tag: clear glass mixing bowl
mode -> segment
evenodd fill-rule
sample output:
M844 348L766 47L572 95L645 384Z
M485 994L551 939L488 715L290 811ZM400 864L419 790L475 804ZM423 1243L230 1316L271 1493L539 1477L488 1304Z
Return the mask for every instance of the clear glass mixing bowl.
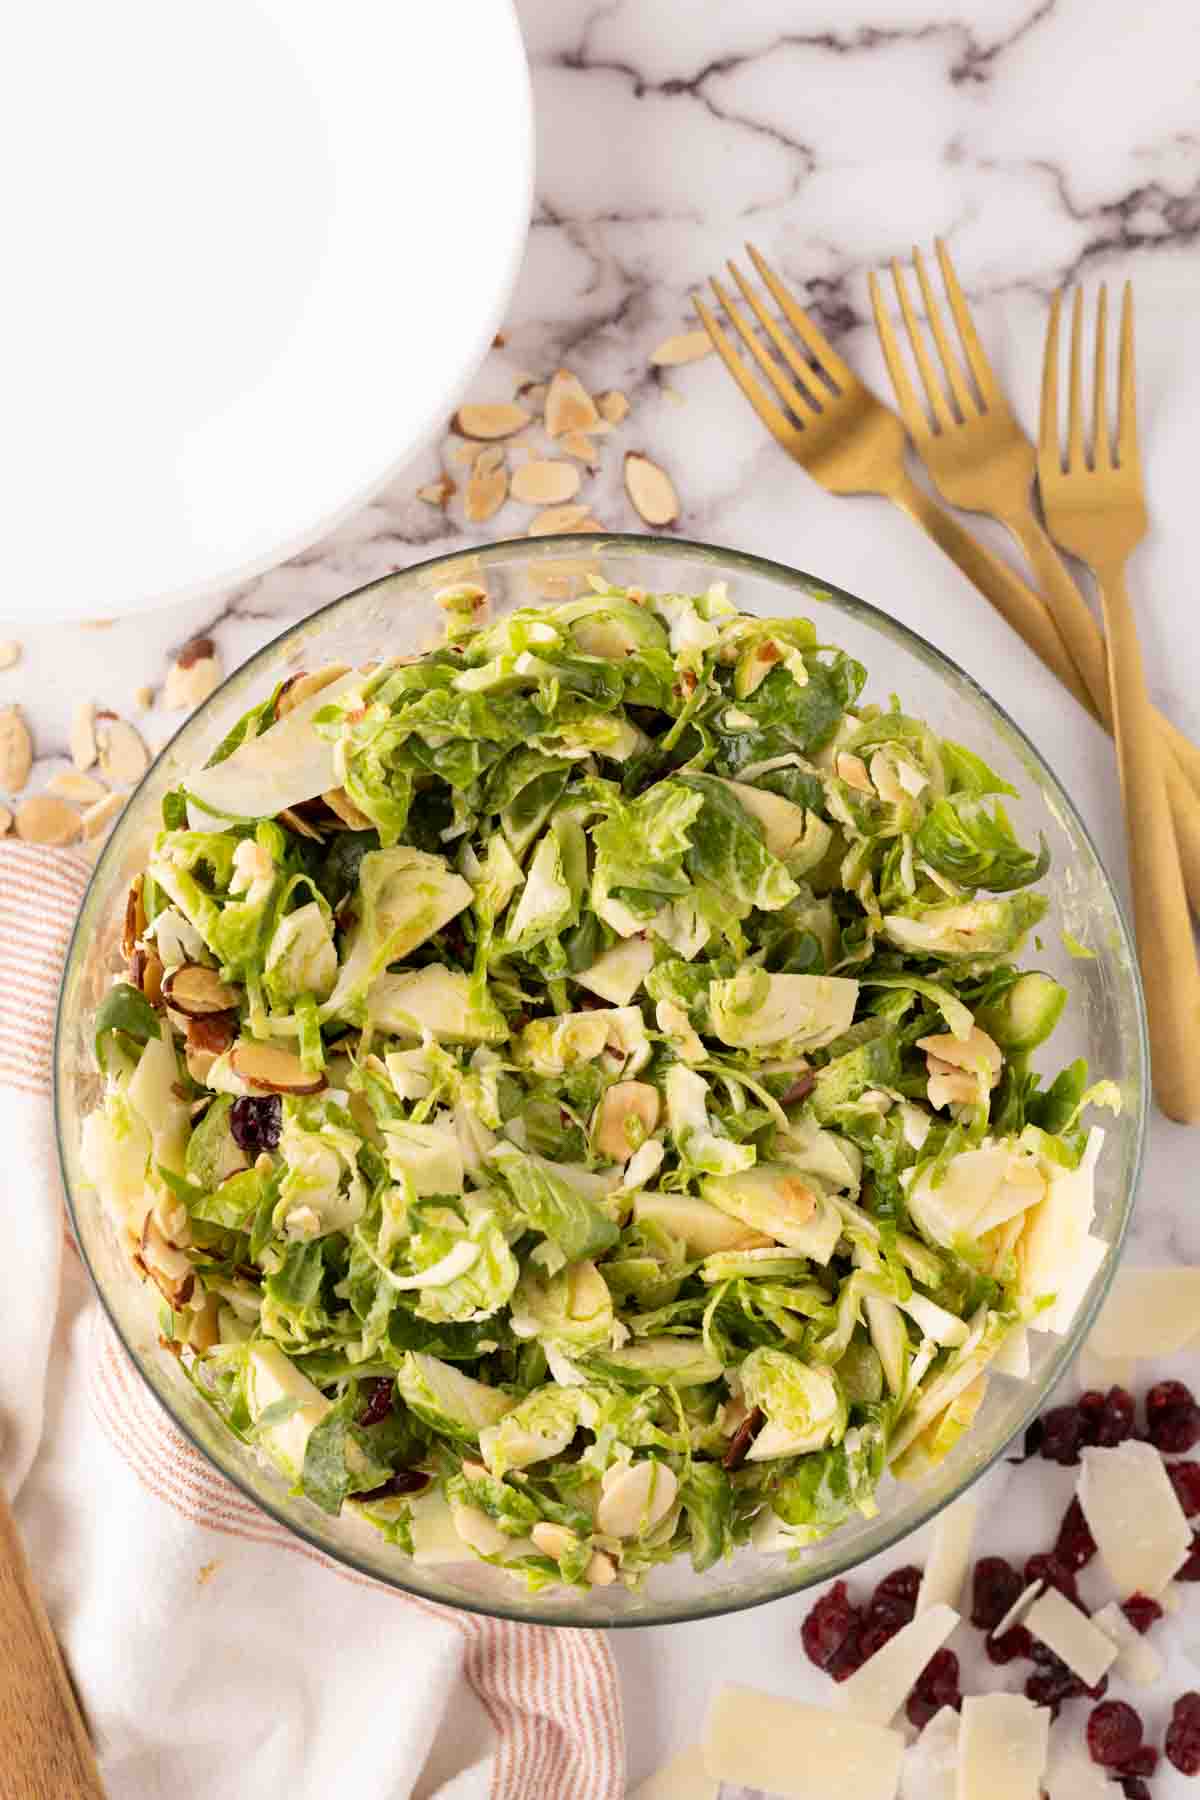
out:
M983 1473L1030 1420L1083 1337L1110 1281L1138 1181L1146 1109L1147 1053L1140 983L1128 927L1087 831L1056 777L1016 726L966 674L918 636L863 601L813 577L755 557L682 541L638 536L580 537L507 542L427 562L353 592L277 638L234 674L179 731L132 797L98 863L70 947L60 999L55 1055L57 1132L64 1180L75 1231L103 1305L131 1358L176 1425L233 1483L279 1522L336 1560L390 1585L446 1604L535 1622L613 1627L698 1619L756 1605L840 1574L915 1530ZM1021 791L1011 813L1028 842L1044 832L1053 853L1050 912L1039 930L1043 948L1028 955L1067 984L1073 997L1051 1047L1055 1067L1077 1054L1120 1085L1125 1105L1108 1130L1099 1169L1096 1226L1113 1248L1066 1338L1032 1332L1033 1372L1024 1382L995 1376L976 1422L938 1469L916 1483L883 1483L877 1518L856 1520L794 1560L747 1551L699 1576L685 1559L655 1571L642 1591L550 1589L531 1596L511 1577L484 1563L418 1567L351 1517L329 1518L289 1490L279 1474L227 1432L159 1344L155 1291L138 1281L79 1165L80 1124L98 1096L88 1021L118 967L125 894L159 825L161 797L218 742L238 716L285 674L334 660L352 663L427 648L439 640L443 619L433 595L449 583L470 579L486 585L494 612L580 593L589 573L649 590L697 592L722 579L739 609L764 615L811 615L822 637L859 657L869 671L868 699L900 695L907 709L980 754ZM1067 955L1063 931L1095 952L1091 961Z

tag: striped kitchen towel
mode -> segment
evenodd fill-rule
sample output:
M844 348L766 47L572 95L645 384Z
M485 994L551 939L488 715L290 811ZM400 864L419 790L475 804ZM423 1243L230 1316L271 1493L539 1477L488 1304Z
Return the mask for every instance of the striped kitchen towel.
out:
M52 1130L50 1055L58 976L89 869L70 854L10 842L0 846L0 1125L8 1239L0 1337L0 1470L91 1724L106 1788L116 1800L259 1800L268 1793L309 1800L349 1793L369 1800L615 1800L623 1791L624 1756L619 1696L613 1661L603 1634L499 1622L402 1595L334 1563L275 1523L214 1470L169 1423L112 1334L68 1236Z

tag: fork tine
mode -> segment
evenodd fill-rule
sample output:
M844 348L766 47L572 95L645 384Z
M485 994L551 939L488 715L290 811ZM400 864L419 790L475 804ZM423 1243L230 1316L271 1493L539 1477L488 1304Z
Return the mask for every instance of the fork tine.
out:
M1119 465L1136 467L1139 459L1135 394L1135 370L1132 285L1126 281L1123 296L1120 336L1119 386L1117 433L1117 453Z
M1095 380L1093 434L1093 462L1096 469L1111 468L1111 457L1109 435L1106 370L1107 304L1106 284L1102 283L1099 291L1096 322L1095 351Z
M974 325L971 313L944 240L937 238L934 243L945 289L961 343L977 388L984 403L997 403L1000 398L998 386Z
M875 271L868 273L868 284L877 332L898 404L910 438L917 444L931 435L928 418L918 399L909 377L897 337L884 305L881 287Z
M916 319L901 268L894 258L891 264L893 282L913 353L919 370L937 430L945 431L952 427L953 422Z
M1081 288L1077 287L1074 294L1072 312L1072 330L1070 352L1067 458L1066 463L1068 471L1080 472L1086 469L1086 463L1082 392L1083 299Z
M955 402L964 420L977 410L945 328L920 250L914 246L913 261L922 294L927 319Z
M1058 434L1058 375L1061 293L1056 291L1052 297L1044 349L1038 450L1039 462L1052 463L1054 470L1061 472L1061 453Z
M727 266L741 293L763 328L800 382L804 383L805 397L810 399L814 406L819 407L822 396L829 398L828 391L813 368L800 353L782 330L777 321L767 310L734 261L728 261Z
M817 417L816 410L808 398L789 379L760 342L749 323L739 311L732 297L716 277L710 277L710 284L719 302L741 339L770 381L781 399L804 421L810 421Z
M858 385L857 378L775 274L755 246L747 241L746 249L760 277L819 368L835 388L850 389Z
M693 304L716 350L731 375L757 414L778 441L790 450L799 429L780 411L742 360L713 314L699 295L692 295Z

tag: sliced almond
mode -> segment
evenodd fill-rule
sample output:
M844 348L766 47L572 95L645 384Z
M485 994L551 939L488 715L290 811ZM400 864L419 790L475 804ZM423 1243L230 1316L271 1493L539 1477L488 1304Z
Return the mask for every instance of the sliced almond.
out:
M81 820L84 840L94 840L103 834L122 810L125 803L124 796L116 793L105 793L102 797L85 808Z
M606 1091L597 1109L593 1133L595 1147L613 1161L624 1164L655 1130L659 1115L659 1092L652 1084L632 1080L616 1083Z
M31 736L20 712L15 706L0 707L0 787L11 793L19 792L25 786L32 768L33 753Z
M0 670L8 669L18 662L22 653L22 645L15 640L2 640L0 644Z
M476 621L481 621L486 612L489 597L487 588L482 584L464 581L452 584L437 590L433 596L435 604L444 611L458 615L464 614L469 606Z
M187 1021L186 1038L188 1052L196 1051L210 1053L214 1058L230 1048L236 1034L236 1019L230 1011L189 1017Z
M0 805L0 836L6 835L11 829L13 822L13 815L10 809L4 806Z
M652 1459L630 1464L615 1463L606 1470L601 1482L601 1492L595 1515L597 1529L606 1536L624 1538L651 1530L665 1519L674 1504L678 1490L678 1478L667 1464Z
M24 802L16 811L15 824L17 836L27 842L56 847L73 842L79 835L81 822L79 814L64 801L55 796L43 793L35 796Z
M444 508L457 490L456 485L449 476L443 476L437 481L423 485L417 489L417 497L427 504L439 508Z
M172 1008L187 1018L199 1017L231 1011L237 1007L241 998L240 990L222 980L216 970L205 965L185 964L173 970L163 983L163 992Z
M528 528L527 535L533 537L562 534L581 530L600 529L591 518L589 507L585 504L548 507L537 515Z
M596 402L601 418L608 424L614 426L622 422L627 416L630 410L630 404L626 395L621 390L608 390L598 396Z
M266 1092L307 1094L319 1092L327 1085L323 1072L307 1070L293 1052L274 1044L251 1040L239 1040L230 1053L231 1068L251 1087Z
M97 734L101 772L109 781L119 785L130 785L140 780L149 766L150 756L146 745L134 726L119 717L101 720Z
M107 792L103 784L91 776L74 770L56 772L47 783L47 791L75 804L87 806L104 798Z
M550 382L545 401L544 418L546 431L551 437L558 438L571 431L586 431L595 425L599 417L595 403L576 375L564 368L559 368Z
M450 452L451 460L460 465L472 465L480 453L483 447L483 442L468 441L456 445Z
M466 519L473 523L482 523L494 516L503 505L508 493L508 476L503 449L499 446L490 446L481 452L474 462L465 490L464 507Z
M712 353L713 345L706 331L701 329L669 337L651 353L650 361L653 366L676 366L696 361Z
M154 702L154 689L148 684L137 688L135 695L135 705L139 711L145 712L152 709Z
M311 823L293 809L285 809L277 815L279 821L300 836L320 842L324 841L324 834Z
M469 404L459 408L452 421L453 428L466 438L487 441L511 437L531 423L532 415L524 407L511 403Z
M662 468L641 452L626 452L624 464L624 479L627 492L636 510L645 523L658 527L672 526L679 518L680 504L673 483Z
M547 384L535 379L528 379L519 384L514 397L517 402L526 407L535 415L543 411L547 392Z
M374 823L353 801L343 787L325 791L321 797L324 802L344 824L355 830L367 830L373 828Z
M184 646L169 669L164 685L163 704L170 710L192 709L203 703L221 682L221 669L214 643L210 637L198 637Z
M289 678L280 690L275 703L275 715L277 720L283 717L295 707L349 671L349 664L331 663L313 672L301 671Z
M561 1561L562 1557L577 1549L580 1541L574 1532L564 1525L543 1520L535 1524L530 1531L530 1539L540 1551L557 1561Z
M98 750L95 734L95 708L91 702L83 702L77 707L73 717L70 736L70 751L73 764L78 771L85 771L96 763Z
M578 491L580 484L580 472L572 463L550 459L528 461L514 471L511 481L512 496L523 503L539 506L554 505L571 500Z
M565 434L559 442L560 449L566 454L582 462L591 470L596 470L600 461L599 452L591 437L582 432L574 431Z
M123 955L129 960L135 947L146 931L147 921L143 898L143 878L139 875L133 879L128 892L125 909L122 942Z
M862 758L850 752L839 752L836 757L835 765L837 776L849 786L865 794L874 796L876 791L873 784L866 764Z
M168 1241L151 1211L147 1213L142 1232L141 1247L142 1266L173 1309L181 1309L190 1299L195 1287L195 1272L186 1254Z
M163 964L156 950L137 946L129 958L129 971L132 984L140 990L148 1001L157 1006L162 1001Z
M617 1571L616 1564L607 1553L598 1550L593 1552L584 1571L585 1579L593 1585L607 1586L615 1582Z

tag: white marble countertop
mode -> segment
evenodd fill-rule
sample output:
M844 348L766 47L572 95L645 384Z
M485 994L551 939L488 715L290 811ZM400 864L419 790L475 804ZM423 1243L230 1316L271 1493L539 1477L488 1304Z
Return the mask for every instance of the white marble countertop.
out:
M1200 111L1200 8L1175 0L1122 8L1083 0L974 0L945 16L917 0L751 0L702 6L690 0L522 0L538 117L539 167L534 224L504 338L474 386L473 398L509 398L518 369L544 376L566 361L591 389L624 388L635 410L616 442L645 448L671 472L682 498L681 532L802 565L872 599L930 637L986 685L1043 749L1076 800L1117 880L1123 880L1122 831L1111 751L1101 736L940 553L882 500L835 500L807 480L767 438L714 358L654 376L646 359L663 337L690 326L688 294L753 235L878 392L889 392L869 320L866 272L939 233L948 239L988 350L1020 416L1034 425L1046 297L1060 283L1136 280L1141 433L1153 530L1131 569L1154 698L1192 737L1200 737L1200 635L1193 604L1195 422L1200 416ZM135 711L138 689L160 686L171 652L197 633L213 636L226 670L315 606L420 557L524 530L529 512L512 503L481 530L423 504L414 492L440 469L434 448L333 536L271 573L214 601L92 628L21 626L22 661L0 676L0 702L20 702L38 747L35 783L64 762L71 710L85 698L137 718L152 745L166 740L182 715ZM619 1634L614 1644L626 1687L632 1780L695 1735L708 1692L728 1675L813 1699L829 1691L800 1651L801 1598L709 1624ZM1200 1260L1200 1220L1191 1207L1197 1138L1155 1116L1130 1253L1144 1261ZM1047 1504L1030 1472L1001 1469L987 1483L998 1540L1040 1549ZM613 455L591 484L596 517L611 528L636 529ZM1159 1743L1169 1697L1200 1678L1184 1655L1147 1708ZM1155 1779L1156 1797L1188 1790L1169 1774Z

